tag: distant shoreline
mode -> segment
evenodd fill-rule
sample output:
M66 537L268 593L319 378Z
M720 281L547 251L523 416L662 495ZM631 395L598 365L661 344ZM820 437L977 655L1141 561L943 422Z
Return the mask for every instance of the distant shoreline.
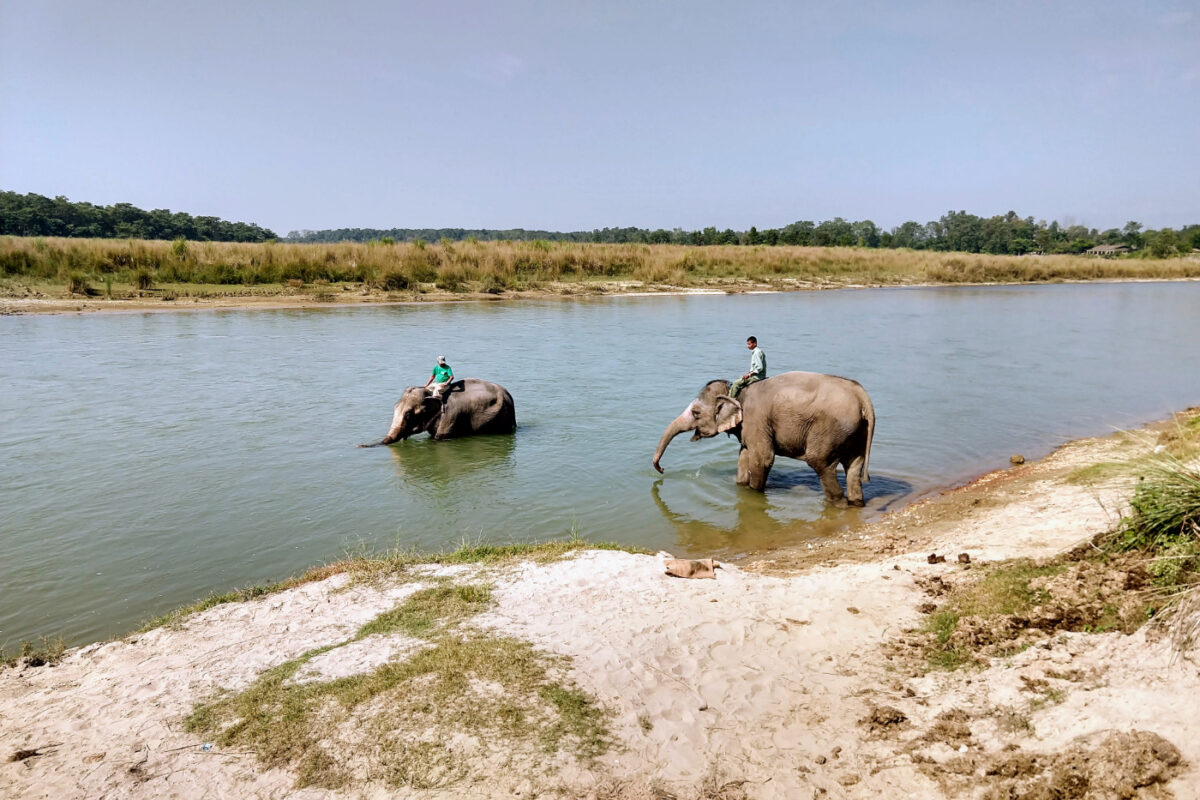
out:
M99 297L17 297L0 295L0 315L41 314L73 314L170 313L203 311L332 309L472 303L518 302L532 300L578 300L582 299L736 295L743 294L776 294L854 289L1025 286L1060 284L1177 283L1200 281L1200 276L1177 277L1066 279L1043 281L1012 281L838 284L830 283L758 284L746 282L716 286L631 285L619 282L586 284L576 283L553 284L535 289L494 294L478 292L448 292L435 289L418 293L404 292L409 297L398 297L398 293L364 292L348 289L330 300L313 291L297 290L290 292L184 297L169 301L153 297L110 299Z
M1018 256L854 247L633 245L526 242L264 244L12 237L0 236L0 313L48 313L189 308L294 308L656 294L779 292L854 288L1200 279L1200 258L1089 257L1072 255Z

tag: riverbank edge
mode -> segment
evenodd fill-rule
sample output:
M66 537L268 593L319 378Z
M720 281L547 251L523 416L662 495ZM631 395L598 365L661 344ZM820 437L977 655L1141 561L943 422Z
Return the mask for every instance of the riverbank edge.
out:
M981 497L1003 486L1011 493L1046 478L1047 473L1059 470L1063 456L1121 436L1152 434L1191 414L1200 415L1200 407L1196 405L1144 423L1133 430L1075 439L1060 444L1042 458L985 472L963 482L928 492L905 505L820 540L755 551L723 560L765 575L787 575L816 567L867 561L898 551L902 537L906 546L925 547L935 538L932 534L908 531L916 524L952 522L978 505ZM648 556L651 551L636 546L588 539L574 534L570 539L492 544L464 541L458 548L425 553L399 549L373 554L355 555L316 565L278 580L212 593L193 602L149 618L133 630L104 639L69 647L58 637L42 636L40 642L22 641L14 654L0 650L0 670L14 666L23 653L42 663L57 663L67 652L101 643L119 641L166 625L177 624L192 615L223 604L245 602L343 574L361 579L393 574L418 566L445 566L460 565L503 566L525 561L543 564L565 559L589 550L617 551Z
M1200 282L1200 277L1159 278L1118 277L1113 278L995 281L979 282L957 281L935 282L859 282L839 283L833 280L802 281L793 278L770 283L741 279L690 286L642 283L634 281L554 282L535 289L513 290L502 293L430 291L412 292L355 292L346 285L340 294L332 294L329 287L314 287L310 290L283 289L277 293L175 298L171 300L148 297L125 299L111 299L79 295L56 298L37 298L0 295L0 315L110 314L123 313L166 313L208 311L298 310L417 306L456 303L517 303L526 301L685 296L717 296L735 294L779 294L850 289L980 287L1139 283L1177 283Z
M1152 454L1172 425L1200 418L1198 407L1138 429L1068 442L1043 459L997 470L868 524L856 553L826 551L820 561L787 565L785 556L719 572L715 582L663 579L657 558L596 550L579 540L538 563L524 557L545 545L494 554L503 569L470 573L497 581L504 608L488 629L521 637L575 661L574 675L606 704L617 706L613 732L635 746L596 763L530 779L520 763L489 772L489 781L404 797L537 796L556 787L574 796L640 799L660 789L682 796L791 797L799 789L823 788L833 797L960 797L971 775L986 782L1055 779L1044 765L1062 757L1120 771L1122 753L1134 744L1162 759L1143 798L1174 788L1181 798L1200 788L1200 723L1177 699L1200 689L1200 670L1159 633L1063 633L979 670L936 671L894 656L891 644L928 614L917 605L948 585L977 579L1002 559L1051 557L1110 529L1123 511L1135 479L1131 474L1082 483L1070 481L1093 465ZM168 627L70 651L61 672L54 668L0 671L0 696L15 704L0 725L27 760L0 766L28 791L87 785L112 796L138 797L170 787L195 798L214 786L245 788L268 797L367 797L381 787L368 781L337 792L295 792L294 774L228 755L179 729L176 714L225 685L211 670L252 646L247 627L275 618L275 628L305 640L303 624L332 625L345 610L370 602L383 609L396 586L384 573L362 582L338 573L296 584L276 602L264 595L175 619ZM700 787L746 787L742 794L700 794ZM257 672L273 665L259 658L240 668ZM1015 777L988 770L999 758Z

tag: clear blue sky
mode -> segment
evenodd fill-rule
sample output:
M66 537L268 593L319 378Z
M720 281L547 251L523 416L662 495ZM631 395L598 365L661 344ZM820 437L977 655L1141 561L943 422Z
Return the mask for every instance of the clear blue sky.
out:
M277 230L341 227L515 227L573 230L607 226L764 228L802 219L871 219L887 229L911 218L924 223L953 208L984 215L1007 212L1106 228L1134 219L1154 228L1200 222L1200 2L619 2L205 2L6 0L0 7L0 188L107 204L118 202L256 222Z

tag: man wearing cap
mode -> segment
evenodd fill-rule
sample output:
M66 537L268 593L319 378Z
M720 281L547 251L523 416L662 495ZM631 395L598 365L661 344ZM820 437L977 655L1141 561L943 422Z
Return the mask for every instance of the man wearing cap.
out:
M444 394L453 380L453 373L451 368L447 364L445 356L439 355L437 358L437 363L433 369L430 377L425 386L430 388L431 395L444 401Z
M754 335L747 338L747 347L751 354L751 369L730 386L729 396L735 398L741 390L751 383L764 379L766 375L766 359L762 349L757 347L757 340Z

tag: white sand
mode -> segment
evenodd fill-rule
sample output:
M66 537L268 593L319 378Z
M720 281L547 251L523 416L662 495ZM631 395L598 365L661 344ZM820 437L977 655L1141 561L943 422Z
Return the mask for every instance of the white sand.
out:
M243 688L264 670L321 645L342 641L375 615L392 608L421 584L352 585L344 574L250 602L217 606L169 629L75 650L58 667L0 671L0 759L18 749L40 749L46 754L16 762L0 761L0 798L441 797L531 797L559 789L567 797L616 791L632 798L651 784L685 798L714 776L755 798L940 798L948 795L914 763L908 743L944 709L1024 708L1031 729L1013 735L982 714L972 719L969 752L994 752L1013 742L1032 752L1056 752L1083 733L1150 730L1169 739L1192 765L1169 785L1179 798L1200 798L1200 669L1163 639L1153 642L1139 634L1063 635L982 672L914 674L890 660L884 645L921 621L917 606L927 599L915 579L962 571L953 555L968 551L974 560L1055 553L1109 526L1126 488L1115 484L1102 491L1033 480L1010 490L1005 502L938 524L916 552L810 569L780 578L723 565L715 580L685 580L664 576L659 557L592 551L563 562L486 571L497 604L472 624L529 640L541 649L573 658L572 678L614 712L612 728L622 746L589 766L567 762L551 784L514 772L444 792L414 793L368 784L336 792L292 789L296 777L282 770L263 771L252 754L201 749L202 741L182 730L181 718L215 690ZM370 669L388 659L403 658L421 644L396 636L373 636L339 650L337 658L312 660L297 680L325 679ZM911 736L874 737L859 722L873 706L887 704L909 716ZM1021 676L1052 681L1061 701L1034 707ZM961 753L943 743L921 751L938 762ZM950 554L948 563L926 564L929 549ZM1083 677L1073 682L1053 678L1070 670ZM901 512L913 520L927 512L918 507Z

